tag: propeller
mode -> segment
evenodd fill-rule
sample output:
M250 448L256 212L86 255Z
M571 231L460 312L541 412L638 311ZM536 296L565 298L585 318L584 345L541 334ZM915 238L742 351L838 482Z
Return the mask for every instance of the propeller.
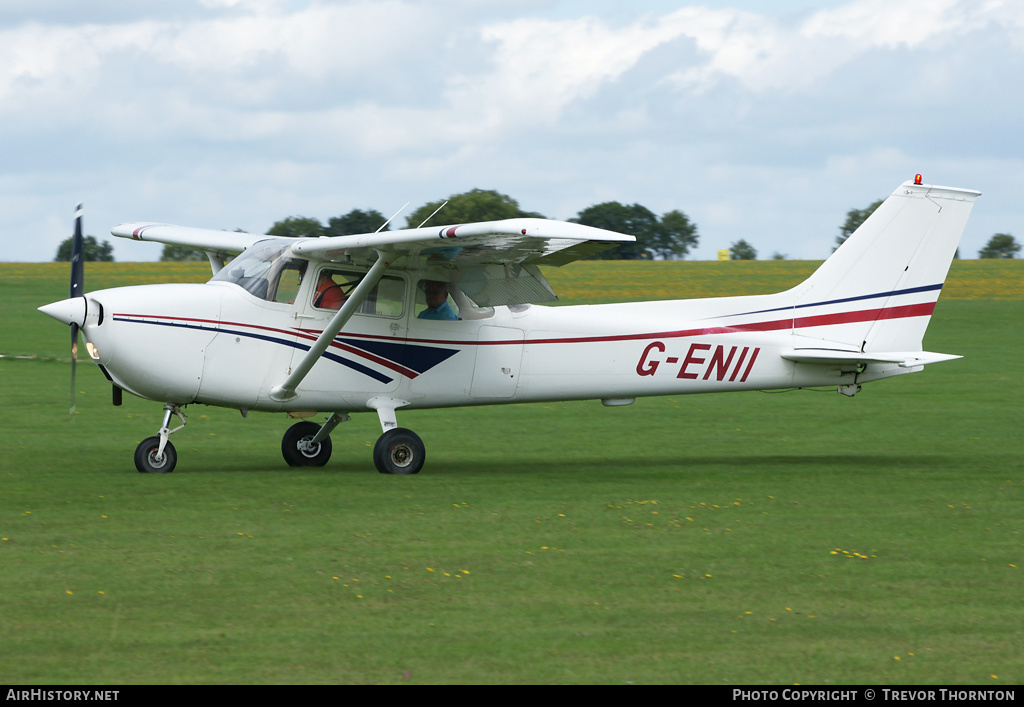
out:
M71 270L69 298L84 297L84 252L82 228L82 221L83 207L80 203L75 210L75 224L71 257ZM71 401L69 414L73 416L76 411L76 370L79 333L79 323L73 320L70 325L71 329L71 353L72 357L71 370Z

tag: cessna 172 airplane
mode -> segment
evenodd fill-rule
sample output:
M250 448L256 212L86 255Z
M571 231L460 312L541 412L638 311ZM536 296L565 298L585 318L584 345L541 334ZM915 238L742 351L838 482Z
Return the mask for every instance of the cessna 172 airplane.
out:
M184 406L201 404L306 417L328 414L325 423L298 422L283 435L282 454L291 466L323 466L331 456L331 432L354 412L376 411L383 431L372 454L380 473L415 474L424 466L425 446L415 433L397 425L398 410L537 401L599 399L608 406L628 405L641 396L830 386L851 397L867 382L921 370L924 365L960 357L923 351L921 342L978 191L921 184L920 176L899 186L847 241L804 282L784 292L769 295L559 307L534 306L557 299L538 266L560 266L634 238L577 224L529 218L321 238L285 238L147 223L115 226L113 235L205 250L215 274L207 284L157 284L85 292L81 263L81 215L78 211L70 298L39 309L72 328L73 357L81 330L90 356L113 385L115 406L123 391L166 404L159 433L139 444L134 457L139 472L168 473L178 457L168 437L185 426Z

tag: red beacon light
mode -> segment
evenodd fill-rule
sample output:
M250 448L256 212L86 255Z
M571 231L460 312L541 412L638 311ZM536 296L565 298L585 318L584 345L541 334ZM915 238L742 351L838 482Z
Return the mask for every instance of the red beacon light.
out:
M914 184L917 185L922 185L922 183L923 179L921 174L917 174L915 175Z

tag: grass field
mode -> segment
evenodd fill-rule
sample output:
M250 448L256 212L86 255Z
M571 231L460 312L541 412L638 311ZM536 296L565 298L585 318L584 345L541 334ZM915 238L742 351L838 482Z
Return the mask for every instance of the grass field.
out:
M174 437L180 461L173 475L139 475L131 460L135 445L159 426L160 404L128 398L120 409L109 406L109 385L90 364L79 367L78 415L68 422L69 334L34 308L67 295L67 266L0 264L0 631L0 684L266 683L918 683L1004 685L1024 682L1024 573L1024 444L1020 363L1024 337L1024 263L1017 261L956 261L925 341L930 350L963 354L965 359L930 366L922 373L870 384L855 399L819 392L761 393L648 399L614 410L593 402L409 412L399 418L427 443L427 466L418 477L377 475L369 451L380 430L375 416L359 415L334 433L334 457L325 469L289 469L279 455L285 417L189 407L189 426ZM813 270L814 263L579 263L547 274L565 302L736 294L786 288ZM99 264L86 270L88 287L209 277L205 265Z

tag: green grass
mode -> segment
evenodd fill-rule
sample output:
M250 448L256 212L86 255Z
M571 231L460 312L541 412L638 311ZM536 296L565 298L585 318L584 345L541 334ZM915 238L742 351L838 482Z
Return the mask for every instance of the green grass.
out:
M279 456L285 417L190 407L188 428L174 436L180 464L171 476L136 474L131 451L159 426L159 404L126 397L123 408L109 406L109 386L89 364L79 372L78 416L68 422L67 330L33 309L66 294L64 269L36 276L0 265L0 354L36 354L35 360L0 359L0 676L3 684L104 683L865 683L1020 684L1021 680L1024 472L1019 361L1024 339L1024 301L941 300L925 342L930 350L965 354L965 358L869 386L853 400L831 393L744 394L645 399L628 408L608 409L595 402L409 412L399 418L427 442L428 464L418 477L377 475L369 455L379 430L375 417L361 414L335 431L334 457L324 470L289 470ZM139 277L128 264L88 275L91 288ZM726 273L715 287L741 290L745 274ZM572 269L555 288L573 302ZM598 275L617 282L614 264ZM996 273L1014 283L1019 269Z

